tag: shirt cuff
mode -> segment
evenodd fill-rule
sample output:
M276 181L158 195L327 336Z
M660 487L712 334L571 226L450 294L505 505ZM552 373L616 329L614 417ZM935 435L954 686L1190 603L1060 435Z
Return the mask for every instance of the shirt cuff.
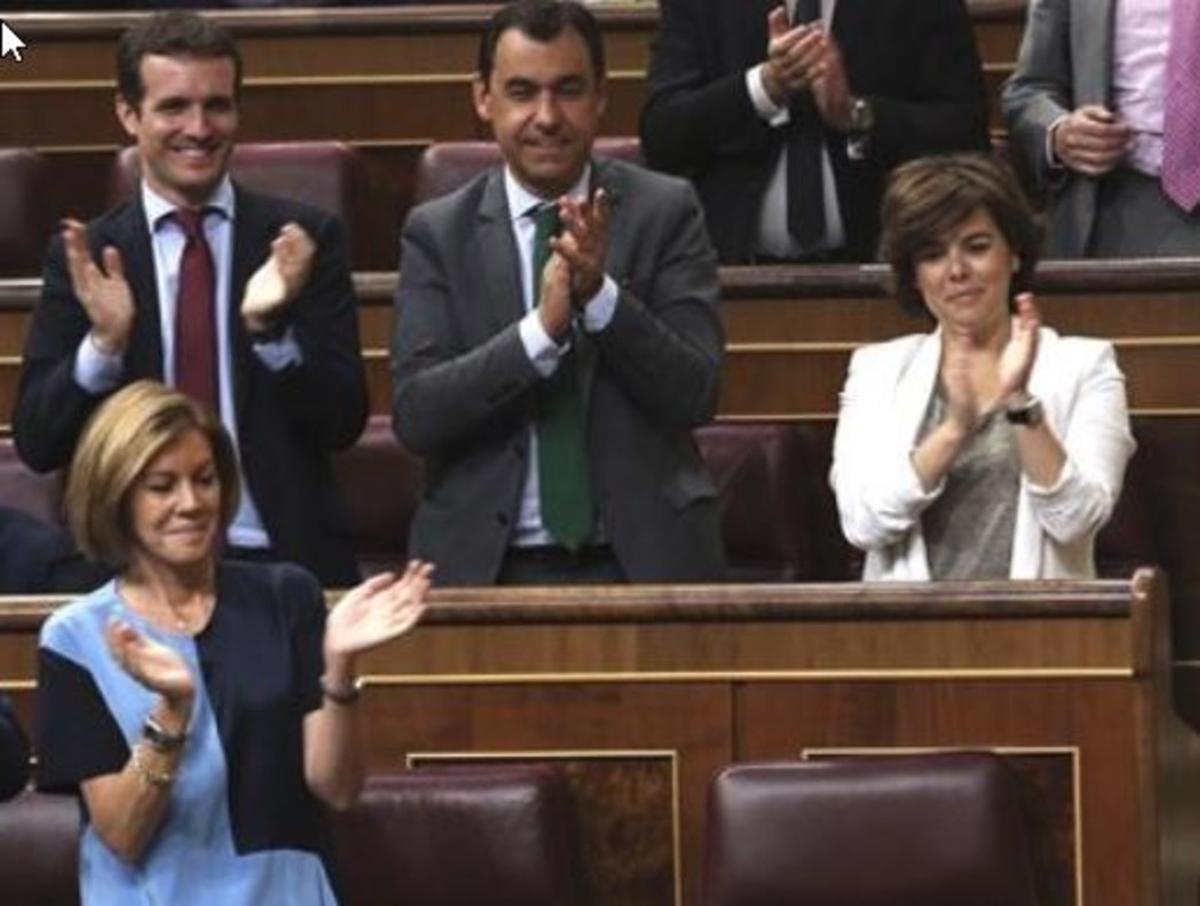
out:
M615 282L609 275L605 274L602 286L592 298L585 304L583 312L583 326L585 331L589 333L597 333L605 329L613 318L619 295L619 291Z
M73 374L75 382L88 393L95 395L106 393L116 387L120 381L123 371L123 355L105 353L97 346L90 331L80 343L75 359Z
M776 105L766 90L762 77L763 63L746 70L746 85L753 105L759 117L765 120L772 126L782 125L789 122L789 110L786 105L781 107Z
M1046 164L1051 170L1056 171L1062 170L1065 166L1055 153L1054 148L1054 135L1056 130L1068 117L1070 113L1063 113L1052 122L1046 130L1045 139L1045 158Z
M269 371L278 372L290 367L304 363L303 352L296 339L293 327L289 325L281 336L277 339L252 343L252 347L257 357Z
M543 327L536 308L528 312L518 324L519 335L526 354L534 368L543 377L549 377L556 369L560 359L570 348L569 341L560 346L556 344Z

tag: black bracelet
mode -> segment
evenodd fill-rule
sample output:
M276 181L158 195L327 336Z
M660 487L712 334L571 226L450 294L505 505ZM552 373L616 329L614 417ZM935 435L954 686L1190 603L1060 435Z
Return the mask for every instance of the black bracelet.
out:
M335 689L328 686L323 679L320 682L321 693L324 697L337 704L347 706L354 704L360 697L361 691L356 681L347 689Z
M141 733L142 737L152 749L160 753L167 754L179 749L183 746L187 738L186 730L174 734L167 730L151 715L147 715L144 721Z

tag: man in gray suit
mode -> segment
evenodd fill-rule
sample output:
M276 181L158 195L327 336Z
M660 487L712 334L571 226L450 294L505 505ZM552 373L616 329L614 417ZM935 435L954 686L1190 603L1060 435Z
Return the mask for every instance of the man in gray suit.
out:
M715 259L695 194L686 182L619 162L591 158L591 147L606 105L603 42L595 19L579 4L555 0L519 0L498 10L483 36L473 91L476 111L492 128L505 164L412 212L404 228L393 347L394 428L401 441L426 459L426 486L411 534L412 555L436 562L441 584L713 580L724 571L714 489L690 434L712 418L716 407L723 346Z
M1192 50L1183 48L1186 3L1171 0L1030 0L1027 24L1015 72L1003 89L1002 106L1010 134L1040 187L1053 193L1046 252L1048 258L1200 255L1200 214L1193 195L1174 198L1167 187L1164 149L1172 141L1171 130L1186 122L1163 87L1177 70L1183 79ZM1194 97L1185 103L1196 116Z

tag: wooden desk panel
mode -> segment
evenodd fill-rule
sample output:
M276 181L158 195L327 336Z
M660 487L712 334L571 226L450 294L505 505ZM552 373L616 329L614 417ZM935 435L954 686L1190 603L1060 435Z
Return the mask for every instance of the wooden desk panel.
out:
M598 906L696 904L703 862L705 789L715 769L736 759L828 757L848 749L877 756L908 748L991 747L1024 764L1022 787L1032 803L1046 906L1131 906L1194 903L1200 852L1187 846L1200 815L1197 745L1167 708L1166 652L1169 642L1162 584L1147 570L1129 581L907 585L717 586L438 590L424 627L363 662L370 767L377 772L439 761L546 760L568 765L585 824L585 860ZM0 687L15 693L22 718L30 719L33 634L47 611L45 602L0 600ZM1180 861L1159 872L1159 853L1178 842Z

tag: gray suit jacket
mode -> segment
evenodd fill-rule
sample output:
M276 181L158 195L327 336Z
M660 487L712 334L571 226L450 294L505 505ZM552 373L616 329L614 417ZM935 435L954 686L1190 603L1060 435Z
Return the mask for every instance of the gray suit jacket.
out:
M613 320L603 332L574 335L584 375L591 482L603 527L627 576L634 581L702 581L720 578L724 562L713 486L691 436L691 429L711 420L716 408L723 346L716 264L695 193L686 182L610 159L593 164L592 185L604 187L615 201L607 272L621 289ZM405 226L393 345L393 426L400 440L426 459L426 485L409 541L413 555L435 561L443 584L485 584L495 581L516 520L526 471L534 389L540 379L521 343L517 324L524 314L517 257L501 169L492 169L459 190L414 209Z
M1002 107L1012 141L1016 143L1041 187L1055 192L1045 251L1048 257L1081 257L1086 249L1096 211L1097 179L1049 168L1046 153L1046 132L1055 119L1084 104L1110 104L1112 65L1113 15L1116 0L1030 0L1027 22L1015 72L1003 88Z

